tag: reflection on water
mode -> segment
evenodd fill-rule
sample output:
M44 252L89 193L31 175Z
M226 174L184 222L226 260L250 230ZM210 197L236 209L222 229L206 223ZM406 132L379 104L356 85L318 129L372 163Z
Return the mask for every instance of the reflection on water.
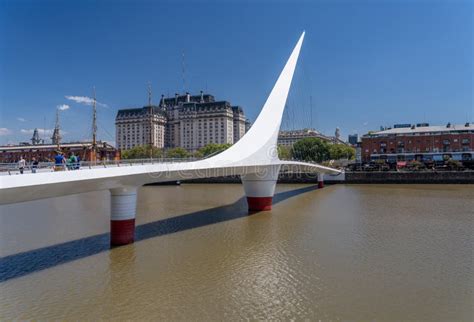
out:
M185 185L145 187L140 189L137 222L137 243L108 250L109 198L104 192L86 194L0 207L0 319L95 319L99 318L196 320L223 319L293 319L464 320L473 320L473 229L474 189L467 185L337 185L318 190L306 185L279 185L274 210L248 216L240 185Z
M52 267L58 265L109 250L109 243L110 237L108 233L103 233L41 248L38 248L14 254L0 258L0 266L2 269L0 272L0 282L15 278ZM199 211L160 220L153 222L140 225L136 227L135 240L137 242L150 238L217 223L238 218L249 215L243 198L241 198L232 204ZM283 192L276 193L274 199L274 205L290 197L309 191L314 190L313 186L306 187Z

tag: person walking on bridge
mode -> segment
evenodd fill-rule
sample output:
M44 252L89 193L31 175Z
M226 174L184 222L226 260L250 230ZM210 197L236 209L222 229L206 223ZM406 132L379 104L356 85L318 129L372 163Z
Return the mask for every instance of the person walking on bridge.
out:
M61 151L57 151L57 153L55 157L55 164L54 171L62 171L66 170L66 160L62 152Z
M77 170L80 169L80 163L81 159L79 153L76 157L76 165L75 169Z
M37 172L38 164L39 164L38 160L34 157L32 159L31 165L31 169L32 173L36 173Z
M18 163L18 167L21 175L22 174L24 173L24 169L26 165L26 162L22 155L19 160Z
M68 166L69 170L73 170L77 169L77 162L78 162L77 158L74 153L75 152L71 152L68 162Z

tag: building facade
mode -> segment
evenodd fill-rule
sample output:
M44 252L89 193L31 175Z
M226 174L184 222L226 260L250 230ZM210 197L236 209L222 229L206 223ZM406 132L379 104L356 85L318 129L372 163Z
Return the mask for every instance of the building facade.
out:
M395 125L394 127L375 132L371 132L361 137L362 160L367 162L375 158L380 158L398 160L423 160L423 158L442 158L445 154L448 158L450 153L458 155L461 159L464 153L466 157L474 151L474 124L469 123L457 125L448 124L444 126L429 126L429 124L423 123L414 125L408 124Z
M349 134L348 137L348 143L351 145L356 146L358 142L358 134Z
M233 115L233 139L234 143L238 141L241 137L243 137L247 130L246 121L247 123L243 110L240 106L234 106L232 107Z
M136 146L146 145L150 145L150 141L154 147L162 148L164 146L166 117L165 113L157 106L144 106L146 107L135 109L125 109L119 110L115 121L116 131L116 146L118 149L125 150L130 149Z
M321 133L314 129L300 129L298 130L294 130L280 131L278 138L278 145L281 145L291 147L298 141L305 138L318 138L329 143L334 144L347 144L337 136L331 137L332 136L327 136ZM339 133L339 129L336 129L335 133Z
M201 93L202 94L192 96L188 93L169 98L162 96L159 106L154 106L152 110L148 107L119 110L116 119L116 140L117 148L125 150L141 145L147 145L150 141L147 135L150 122L150 110L153 111L155 140L151 143L157 148L169 148L182 147L189 151L194 151L208 144L213 143L223 144L227 143L232 144L236 142L245 134L246 126L246 120L242 107L232 106L228 101L216 101L213 95Z

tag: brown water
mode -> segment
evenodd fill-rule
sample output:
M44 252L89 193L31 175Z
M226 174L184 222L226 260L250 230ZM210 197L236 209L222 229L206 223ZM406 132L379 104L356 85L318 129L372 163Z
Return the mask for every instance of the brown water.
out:
M109 196L105 193L92 193L0 207L0 263L3 280L0 284L0 319L102 319L229 320L247 319L372 320L473 320L474 261L474 187L470 185L334 185L318 191L306 185L278 185L274 210L247 216L241 185L184 185L145 187L139 191L137 243L108 251L106 246L109 223Z

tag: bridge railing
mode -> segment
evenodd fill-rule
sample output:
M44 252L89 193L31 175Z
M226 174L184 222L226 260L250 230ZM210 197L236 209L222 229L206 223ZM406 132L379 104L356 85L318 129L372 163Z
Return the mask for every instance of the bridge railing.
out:
M61 171L73 171L87 169L120 167L127 166L151 164L187 162L201 160L201 158L190 157L186 158L160 158L134 159L112 160L88 161L82 161L75 163L67 163L62 165L56 166L54 162L39 162L37 166L34 166L31 162L27 162L23 169L23 173L44 172ZM18 163L0 163L0 175L9 175L20 174L20 168Z

